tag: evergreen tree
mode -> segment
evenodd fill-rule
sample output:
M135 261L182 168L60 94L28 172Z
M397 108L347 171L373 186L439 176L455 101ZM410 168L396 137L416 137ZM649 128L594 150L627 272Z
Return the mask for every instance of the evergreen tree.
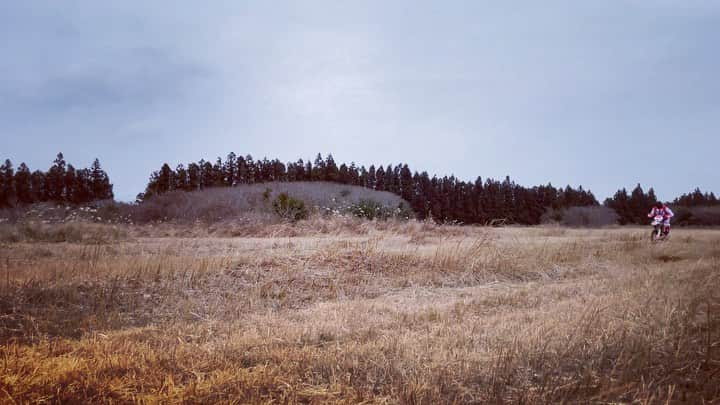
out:
M47 199L46 174L39 170L37 170L32 173L31 178L31 198L32 202L47 201Z
M175 170L174 183L172 187L173 189L187 191L189 188L189 183L188 172L185 168L183 164L179 164Z
M367 181L365 185L365 187L372 189L376 189L377 185L377 182L376 169L374 165L372 165L368 168L367 177Z
M399 177L398 175L399 182L400 196L405 200L409 202L413 199L414 195L415 187L413 180L412 174L407 164L402 166L399 172Z
M358 181L356 185L357 185L368 188L374 189L374 180L373 183L373 187L370 186L371 182L369 172L363 165L360 169Z
M202 173L201 188L212 188L215 184L215 172L211 163L203 160L201 165Z
M617 191L612 198L608 198L605 202L605 206L613 209L618 215L618 222L622 225L628 224L634 222L634 215L630 207L629 202L629 198L627 192L625 188Z
M162 166L157 178L157 193L160 194L170 191L174 182L174 177L173 172L169 165L166 163ZM205 164L210 165L209 162ZM211 169L209 173L212 173Z
M374 184L374 188L375 190L384 191L386 190L385 185L385 179L386 177L384 168L381 166L376 170L375 174L376 176Z
M355 162L351 162L350 166L348 168L349 184L356 185L356 186L361 184L360 181L360 171L356 166Z
M342 184L348 184L350 181L350 179L347 165L343 163L339 166L338 172L338 176L337 181Z
M187 171L187 186L186 191L195 191L200 189L201 181L201 170L199 165L195 163L189 163Z
M85 169L76 170L75 181L73 187L72 185L74 200L75 198L74 204L81 204L90 202L94 200L92 189L92 175L89 169L85 168Z
M391 165L387 165L387 166L384 172L384 190L397 194L399 190L394 189L395 185L394 173L393 169Z
M315 170L311 162L308 160L305 164L305 171L304 169L305 177L305 181L312 181L313 179L313 171Z
M35 202L32 191L31 173L29 169L25 163L21 163L15 175L14 181L17 198L20 204L29 204Z
M64 201L68 203L75 204L79 204L78 197L78 187L77 180L76 171L72 164L68 164L64 177L64 186L65 194Z
M321 153L318 153L315 160L314 165L312 169L311 178L312 181L320 181L324 179L325 169L325 162L322 157Z
M14 207L17 203L13 165L9 159L7 159L4 164L0 165L0 207Z
M212 187L221 187L225 185L224 173L223 170L224 165L222 159L218 157L215 164L212 167Z
M90 169L90 187L92 200L101 200L112 199L114 198L113 187L106 172L102 168L99 159L96 158L93 163Z
M235 186L238 182L238 162L237 155L233 152L231 152L227 155L225 163L223 167L223 181L224 185L230 187Z
M339 170L332 156L333 155L329 153L324 163L324 171L323 180L325 181L334 182L338 181Z
M57 202L63 202L65 198L64 180L66 168L66 163L63 154L59 153L47 173L45 183L47 200Z
M252 156L248 154L245 158L245 165L247 173L246 176L246 184L252 184L256 183L257 179L257 169L254 161Z

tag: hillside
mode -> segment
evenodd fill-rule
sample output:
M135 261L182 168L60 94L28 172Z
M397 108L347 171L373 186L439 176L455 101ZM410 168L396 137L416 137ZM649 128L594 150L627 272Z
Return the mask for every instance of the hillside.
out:
M187 192L176 191L154 196L131 208L131 216L134 221L142 223L153 221L193 222L197 221L214 222L251 216L266 216L270 219L277 214L273 204L281 193L302 201L310 214L321 215L335 215L350 214L361 205L372 204L392 216L402 215L406 217L411 214L408 210L409 204L401 198L389 192L371 190L362 187L323 182L270 182L261 184L241 185L230 188L216 188Z

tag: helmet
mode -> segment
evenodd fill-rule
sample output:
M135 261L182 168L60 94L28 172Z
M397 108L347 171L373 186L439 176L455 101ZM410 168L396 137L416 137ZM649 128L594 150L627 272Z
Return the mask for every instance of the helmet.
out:
M663 202L659 201L657 201L655 205L658 208L663 208L664 205Z

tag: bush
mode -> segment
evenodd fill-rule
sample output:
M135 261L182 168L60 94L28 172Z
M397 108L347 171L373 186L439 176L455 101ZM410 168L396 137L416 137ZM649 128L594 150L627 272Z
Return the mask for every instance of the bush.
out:
M276 214L282 218L293 222L309 218L309 212L302 200L290 196L286 193L280 193L273 202L273 209Z
M673 220L674 223L681 226L720 226L720 207L677 207L675 210L675 216Z
M392 218L397 218L408 219L414 216L412 212L401 202L398 207L394 209L388 206L382 204L374 200L368 199L364 199L350 206L349 212L356 217L372 220L376 219L385 220Z
M572 207L562 210L557 210L549 209L543 216L543 222L548 223L555 222L565 226L574 227L599 227L617 224L619 217L617 213L612 209L604 206L585 206L583 207Z

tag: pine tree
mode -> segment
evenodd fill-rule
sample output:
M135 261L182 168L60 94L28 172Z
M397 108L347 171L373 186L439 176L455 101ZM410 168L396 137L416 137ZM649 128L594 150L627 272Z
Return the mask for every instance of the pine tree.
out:
M227 156L223 169L223 179L224 185L230 187L235 186L238 182L238 167L237 156L234 152L230 152Z
M215 164L212 167L212 187L221 187L225 185L223 168L224 166L222 159L218 157Z
M89 169L85 168L85 169L76 170L75 183L73 187L76 204L81 204L90 202L94 200L92 190L92 175Z
M0 165L0 207L14 207L17 203L17 198L15 185L13 165L9 159L7 159L4 164Z
M45 184L46 188L46 200L60 203L58 202L63 202L65 198L64 180L66 168L66 163L63 154L59 153L56 158L51 167L47 172Z
M189 163L187 171L187 176L188 178L186 191L195 191L200 189L201 179L201 170L197 163Z
M347 184L350 182L350 178L347 165L343 163L339 166L338 172L338 176L337 181L342 184Z
M105 200L114 198L113 187L106 172L102 168L99 159L96 158L93 162L90 171L90 185L92 200Z
M374 165L372 165L368 168L367 177L367 182L364 186L371 189L376 189L377 185L377 178L376 169Z
M31 196L32 202L47 201L46 174L39 170L37 170L32 173L31 178Z
M201 184L201 188L212 188L215 184L215 173L213 169L213 165L207 161L201 160L202 176Z
M644 192L640 184L639 183L631 193L630 198L628 202L631 218L630 223L641 224L646 218L646 213L650 206L647 196Z
M30 204L35 202L32 191L31 173L29 169L25 163L21 163L15 175L15 186L18 202L22 204Z
M635 219L635 217L629 204L629 198L627 192L625 188L617 191L612 198L608 198L605 202L605 206L613 209L617 213L619 218L618 222L622 225L633 223Z
M329 153L324 163L325 168L324 166L323 180L330 182L336 182L338 179L338 168L332 156L333 155Z
M287 181L287 170L285 164L280 161L281 160L276 159L272 161L272 175L273 181L281 181L279 182Z
M325 162L322 157L321 153L318 153L315 160L314 165L312 169L311 178L312 181L320 181L324 179L325 169Z
M306 181L307 179L307 175L305 172L305 165L304 160L300 159L295 163L294 167L295 171L295 177L297 181Z
M375 190L384 191L386 190L385 185L385 172L384 168L381 166L376 170L375 175L374 188ZM371 168L372 170L372 165Z
M245 158L245 164L247 172L246 179L246 184L255 184L257 181L257 169L254 161L251 155L248 154Z
M415 187L412 174L407 164L404 164L400 170L398 178L399 180L400 196L405 200L409 202L413 200L414 195Z
M348 168L349 184L356 185L356 186L361 184L360 181L360 171L356 166L355 162L351 162L350 166Z
M711 205L718 205L718 199L712 191L710 193L710 197L708 197L708 203Z
M162 194L170 191L174 181L173 171L166 162L161 168L157 180L157 193ZM209 162L205 164L210 165Z
M358 178L358 182L355 184L362 187L371 188L369 189L374 189L374 178L372 181L373 186L370 186L371 182L369 171L363 166L360 169Z
M398 193L398 190L394 189L395 184L394 173L391 165L387 165L387 166L384 172L384 190L389 191L396 194Z
M185 168L183 164L179 164L175 169L174 184L172 188L178 190L188 191L189 187L188 171Z
M305 177L305 181L311 181L313 180L312 175L314 168L311 162L308 160L305 164L305 171L304 169Z
M79 204L78 198L77 181L76 170L72 164L68 164L64 177L64 184L63 186L65 191L64 202L74 204Z

